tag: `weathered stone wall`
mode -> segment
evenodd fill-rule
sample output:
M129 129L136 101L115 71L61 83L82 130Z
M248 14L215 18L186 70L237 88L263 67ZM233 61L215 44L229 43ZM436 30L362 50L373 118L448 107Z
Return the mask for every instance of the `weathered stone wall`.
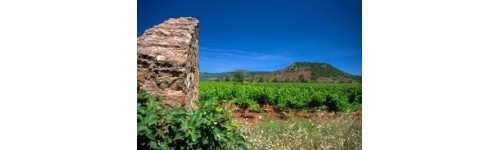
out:
M137 40L137 77L141 89L145 90L161 99L161 105L164 107L184 107L190 109L196 109L195 103L198 99L199 66L198 59L199 20L189 17L182 17L170 19L145 31Z

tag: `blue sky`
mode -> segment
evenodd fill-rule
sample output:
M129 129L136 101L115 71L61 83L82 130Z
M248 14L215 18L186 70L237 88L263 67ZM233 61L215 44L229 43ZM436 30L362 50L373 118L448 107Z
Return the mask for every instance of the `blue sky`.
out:
M361 0L279 0L274 1L268 0L138 0L138 20L137 36L141 35L145 30L169 18L185 16L196 17L200 22L200 72L225 72L240 69L266 71L272 71L283 68L296 61L324 62L329 63L338 68L352 74L361 75L362 46L361 29Z

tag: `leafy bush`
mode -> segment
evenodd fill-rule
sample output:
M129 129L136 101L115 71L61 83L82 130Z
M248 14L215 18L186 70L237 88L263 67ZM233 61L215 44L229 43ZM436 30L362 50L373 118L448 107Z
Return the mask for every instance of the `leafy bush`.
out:
M145 92L139 92L137 99L137 114L138 136L138 149L151 149L155 150L176 149L245 149L244 141L243 137L239 134L238 129L239 125L232 119L230 110L220 107L218 102L212 100L199 102L197 111L188 110L181 108L161 109L157 103L157 99Z
M248 108L255 111L260 112L262 111L260 106L257 101L252 100L247 98L243 98L241 99L237 99L233 101L236 105L243 109L247 109Z

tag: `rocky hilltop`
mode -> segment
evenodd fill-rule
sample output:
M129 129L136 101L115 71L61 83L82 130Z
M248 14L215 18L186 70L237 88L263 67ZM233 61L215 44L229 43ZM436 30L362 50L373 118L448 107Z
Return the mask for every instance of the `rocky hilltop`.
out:
M296 62L292 64L285 68L262 76L264 79L271 80L279 80L283 81L283 80L307 82L313 81L322 82L356 82L355 77L327 63L300 62Z

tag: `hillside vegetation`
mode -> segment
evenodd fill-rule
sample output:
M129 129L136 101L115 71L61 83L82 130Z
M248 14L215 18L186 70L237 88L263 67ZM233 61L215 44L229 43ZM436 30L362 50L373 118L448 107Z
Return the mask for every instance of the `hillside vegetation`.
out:
M273 72L269 74L264 75L264 78L271 80L275 80L298 81L304 82L305 81L309 82L313 81L322 82L351 82L355 81L351 75L339 69L338 69L327 63L323 63L301 62L297 62L292 64L284 69Z
M295 62L285 68L275 71L271 72L261 71L256 71L238 70L230 72L220 73L207 73L205 72L200 74L200 80L205 81L226 81L249 82L331 82L350 83L354 82L361 83L361 76L352 75L341 70L327 63L299 62Z

